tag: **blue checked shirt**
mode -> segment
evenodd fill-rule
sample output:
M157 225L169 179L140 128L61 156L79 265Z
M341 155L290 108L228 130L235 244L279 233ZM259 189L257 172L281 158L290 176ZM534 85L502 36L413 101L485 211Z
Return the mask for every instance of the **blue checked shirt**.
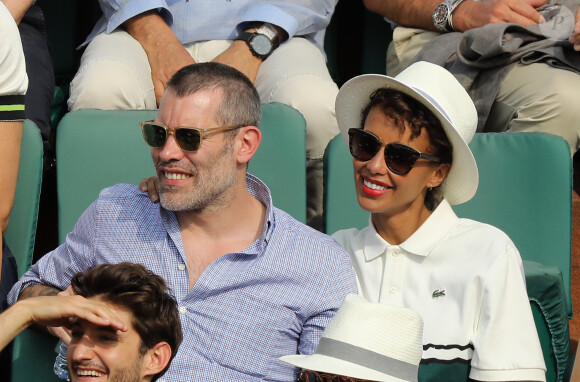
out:
M225 254L210 264L190 291L181 233L175 214L151 203L147 195L132 185L117 185L103 190L98 198L82 215L64 243L52 252L42 257L19 281L10 292L9 303L14 304L21 290L30 284L41 283L65 289L76 272L89 270L99 263L129 261L142 264L165 279L177 298L185 338L163 381L294 381L297 370L277 359L281 356L291 354L311 354L315 350L322 332L347 293L357 293L355 275L348 255L333 239L306 226L272 205L269 189L256 177L247 175L247 189L268 208L262 236L242 252Z
M99 20L85 43L89 42L97 35L104 32L111 33L130 18L147 11L156 9L172 29L182 44L204 41L234 39L238 34L243 23L253 21L269 22L278 26L285 30L290 38L294 36L300 36L306 38L314 43L323 51L324 35L338 0L213 0L99 0L104 16Z

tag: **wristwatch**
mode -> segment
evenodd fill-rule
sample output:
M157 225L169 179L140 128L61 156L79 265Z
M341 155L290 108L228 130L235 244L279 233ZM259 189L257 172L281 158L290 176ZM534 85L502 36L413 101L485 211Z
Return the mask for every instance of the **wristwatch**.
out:
M280 44L280 38L276 29L272 24L266 23L260 23L259 25L250 29L255 29L255 32L248 32L246 31L240 32L236 40L241 40L246 41L253 55L264 61Z
M442 33L453 31L452 18L452 14L455 10L464 0L446 0L437 6L432 15L433 24L438 31Z

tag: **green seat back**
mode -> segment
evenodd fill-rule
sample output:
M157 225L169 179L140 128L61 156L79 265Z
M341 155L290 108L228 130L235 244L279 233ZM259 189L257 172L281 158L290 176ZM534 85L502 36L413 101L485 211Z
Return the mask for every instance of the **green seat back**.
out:
M42 180L43 158L43 144L39 130L31 120L24 121L19 168L14 204L10 216L9 225L5 236L7 243L17 262L19 278L31 266L33 257L39 204Z
M143 140L138 122L155 118L157 110L126 111L80 110L66 114L58 126L57 143L57 179L59 222L59 241L63 242L67 233L71 231L82 212L95 200L102 189L118 183L138 184L142 178L155 175L149 148ZM256 154L249 163L249 172L258 176L270 187L275 205L291 214L299 220L304 222L306 213L305 156L305 122L301 114L291 107L281 104L263 104L263 118L261 129L263 136L262 142Z
M570 286L571 260L572 163L567 143L561 137L540 133L476 134L470 145L478 164L480 175L480 184L475 197L468 202L454 207L458 216L489 223L505 231L512 239L520 251L524 262L528 292L546 363L548 380L562 380L569 358L568 316L572 314ZM358 206L353 180L352 159L342 138L338 136L331 141L325 154L325 232L332 234L338 230L352 227L363 228L369 223L369 214Z
M509 235L521 253L523 259L556 266L562 271L568 304L568 313L572 315L571 288L572 179L572 162L567 144L561 137L541 133L492 133L488 134L477 134L470 146L477 161L480 174L480 183L475 197L468 202L453 207L459 216L485 222L500 228Z
M24 123L19 170L14 204L11 212L8 230L5 236L9 246L16 259L19 277L30 267L32 263L38 212L42 180L43 158L43 145L39 130L32 121L26 120ZM27 328L14 341L12 352L11 382L36 381L59 381L52 374L52 367L56 354L52 350L57 342L55 338ZM43 349L49 349L48 353Z

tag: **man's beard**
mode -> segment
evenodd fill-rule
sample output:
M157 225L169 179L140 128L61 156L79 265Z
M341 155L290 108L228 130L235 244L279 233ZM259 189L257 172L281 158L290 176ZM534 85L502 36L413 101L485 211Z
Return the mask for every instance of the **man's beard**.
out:
M166 209L172 211L191 211L200 212L210 209L217 209L228 201L231 194L231 190L237 178L237 171L231 154L233 149L233 145L227 143L219 154L209 160L210 166L202 169L194 168L188 169L194 181L194 186L183 193L179 194L175 192L179 187L164 186L162 182L159 182L159 188L160 204ZM169 164L165 167L171 167Z

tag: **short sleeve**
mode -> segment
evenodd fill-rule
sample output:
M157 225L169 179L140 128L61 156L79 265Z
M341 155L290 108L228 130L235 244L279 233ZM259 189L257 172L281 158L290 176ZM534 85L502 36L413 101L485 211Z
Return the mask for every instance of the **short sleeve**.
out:
M545 381L545 365L538 336L527 295L521 258L516 248L512 245L508 245L504 254L500 256L485 275L483 295L481 305L481 313L473 339L474 353L471 362L470 378L475 380L502 381L510 380Z

